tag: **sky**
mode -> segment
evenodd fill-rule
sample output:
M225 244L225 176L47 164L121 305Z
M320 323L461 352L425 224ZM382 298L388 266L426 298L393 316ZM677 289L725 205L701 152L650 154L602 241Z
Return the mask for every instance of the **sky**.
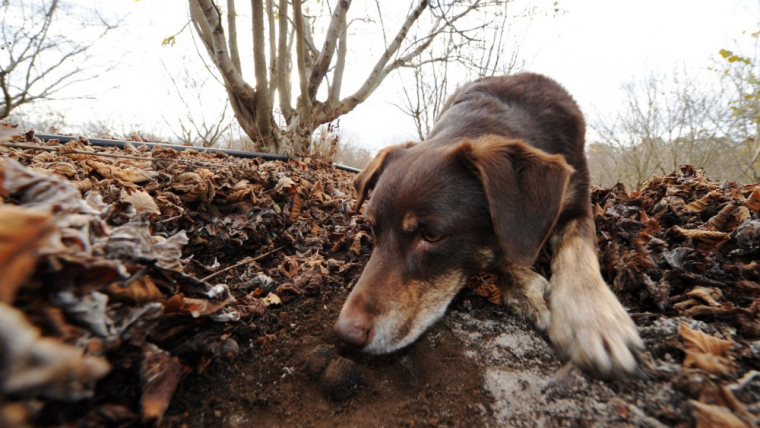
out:
M669 71L676 67L686 67L695 78L708 77L708 68L719 50L747 43L748 37L742 33L756 31L760 22L760 2L755 0L559 0L560 14L539 14L515 27L522 38L520 50L527 70L545 74L562 83L576 99L588 118L614 110L625 101L620 84L654 70ZM186 110L177 100L169 75L184 77L185 70L195 70L200 89L184 88L183 93L195 110L211 117L223 110L224 89L206 73L189 29L179 33L175 46L162 46L161 41L180 30L187 21L187 0L109 0L107 7L114 15L127 16L118 33L101 43L93 54L103 59L115 61L115 68L72 91L89 92L94 99L59 101L51 109L64 112L66 122L72 125L93 121L107 122L119 133L139 129L170 136L168 129ZM374 151L388 145L416 138L413 122L396 107L400 96L400 78L390 75L380 88L364 103L340 120L345 135L359 145ZM346 92L359 85L382 50L382 37L380 33L364 32L351 39L347 72ZM360 17L374 2L354 0L349 13ZM554 1L532 1L539 7L550 8ZM394 28L393 20L385 21L387 28ZM245 26L238 31L245 35Z

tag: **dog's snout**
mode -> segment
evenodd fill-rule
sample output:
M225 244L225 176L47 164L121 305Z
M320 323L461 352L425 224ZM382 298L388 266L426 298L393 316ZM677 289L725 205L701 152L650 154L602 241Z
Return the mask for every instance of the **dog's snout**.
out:
M367 345L369 341L371 327L369 321L366 317L361 315L345 316L342 314L333 327L334 332L339 339L349 344L363 347Z

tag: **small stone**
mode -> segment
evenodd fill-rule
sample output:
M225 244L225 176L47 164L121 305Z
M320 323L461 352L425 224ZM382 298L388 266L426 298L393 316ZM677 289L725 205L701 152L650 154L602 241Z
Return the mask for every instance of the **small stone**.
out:
M309 376L313 378L316 378L324 372L328 365L337 355L336 351L333 347L325 346L320 346L311 351L306 358L306 371Z
M358 365L352 361L338 356L329 363L322 376L322 386L324 387L326 395L330 398L337 401L345 400L354 397L365 383L363 375Z
M237 358L239 351L239 345L234 339L230 338L226 338L222 343L221 348L221 354L223 358L230 360Z

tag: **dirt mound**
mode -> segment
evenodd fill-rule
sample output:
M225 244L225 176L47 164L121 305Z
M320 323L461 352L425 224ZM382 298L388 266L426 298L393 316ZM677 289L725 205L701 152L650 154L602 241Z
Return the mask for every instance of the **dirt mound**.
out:
M349 174L320 159L269 161L231 158L223 155L137 146L125 150L94 148L83 139L63 145L44 143L27 134L25 146L0 145L0 381L0 426L315 426L662 426L753 426L760 416L760 283L760 187L711 182L690 168L652 180L642 192L630 195L621 187L593 191L603 273L634 318L651 354L644 365L648 378L612 383L599 382L559 363L546 338L498 305L498 292L488 274L472 278L472 289L457 297L447 317L414 345L390 356L372 357L343 348L331 335L331 326L370 253L372 243L365 220L353 211ZM546 253L535 267L549 277Z

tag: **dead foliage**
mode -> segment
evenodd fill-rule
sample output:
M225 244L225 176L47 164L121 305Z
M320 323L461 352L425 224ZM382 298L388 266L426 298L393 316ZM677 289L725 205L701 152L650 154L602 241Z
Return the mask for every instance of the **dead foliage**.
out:
M216 357L235 358L240 351L240 336L231 334L237 326L246 325L246 336L257 346L273 341L278 333L267 330L267 307L319 294L324 283L349 284L367 257L371 243L363 220L351 210L350 175L317 158L285 162L230 158L224 155L131 146L125 150L93 148L84 138L64 145L44 144L27 133L24 145L0 148L0 312L0 426L53 425L101 426L159 424L184 373L202 371ZM90 404L66 408L58 403L84 402Z
M681 319L678 336L654 338L660 344L652 351L659 357L682 358L683 369L674 379L674 383L689 396L697 426L745 427L754 426L760 421L760 391L756 380L741 382L742 375L755 380L760 359L760 265L760 206L757 202L760 195L760 185L741 186L735 183L710 181L698 170L685 166L678 172L662 177L653 177L640 192L629 194L619 185L611 189L594 189L593 196L601 262L606 278L618 295L639 318L660 319Z

